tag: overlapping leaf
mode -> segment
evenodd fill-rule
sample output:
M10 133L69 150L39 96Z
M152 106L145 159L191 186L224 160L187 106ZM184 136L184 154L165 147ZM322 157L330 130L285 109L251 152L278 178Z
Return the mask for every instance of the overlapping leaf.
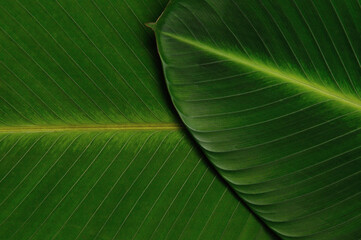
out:
M204 0L198 1L180 0L168 7L155 26L159 49L170 93L180 116L208 157L223 176L256 213L276 232L283 238L318 239L359 239L361 235L361 161L360 154L361 136L360 132L361 118L361 69L360 65L361 51L361 10L359 1L308 0L304 1L276 0L243 1L233 0Z
M166 1L151 0L147 1L124 0L120 1L97 0L91 1L24 1L0 1L0 239L191 239L274 239L269 233L229 190L207 164L179 126L165 94L162 75L151 30L146 28L144 23L154 21L165 7Z

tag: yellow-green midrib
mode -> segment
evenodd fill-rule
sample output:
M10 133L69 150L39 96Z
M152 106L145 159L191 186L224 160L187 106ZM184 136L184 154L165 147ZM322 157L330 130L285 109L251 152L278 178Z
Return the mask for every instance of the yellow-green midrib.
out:
M311 83L300 77L290 73L285 72L280 70L255 61L236 54L225 51L209 45L205 43L194 40L187 37L179 36L175 34L166 32L160 32L164 35L199 49L203 51L225 59L227 59L237 64L248 67L266 75L274 77L298 87L305 89L332 100L334 100L345 105L356 109L361 110L361 100L352 96L346 95L316 84Z

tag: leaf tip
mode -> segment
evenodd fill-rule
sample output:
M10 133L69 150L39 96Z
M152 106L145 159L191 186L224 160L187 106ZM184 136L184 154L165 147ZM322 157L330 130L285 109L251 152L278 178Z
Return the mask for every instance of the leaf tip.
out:
M146 23L145 25L150 28L154 31L155 31L156 23L152 23L154 22L150 23Z

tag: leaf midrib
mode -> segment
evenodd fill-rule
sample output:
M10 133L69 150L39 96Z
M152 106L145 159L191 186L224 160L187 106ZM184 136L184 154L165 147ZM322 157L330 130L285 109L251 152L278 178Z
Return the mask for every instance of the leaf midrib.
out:
M44 132L61 132L68 131L66 132L72 131L76 132L83 131L83 132L90 131L117 131L140 130L178 130L182 128L179 124L173 123L164 123L160 124L130 124L108 125L70 125L38 126L28 126L0 127L0 133L21 133Z
M253 69L257 71L283 80L287 82L311 91L326 97L337 101L351 107L356 109L361 110L361 101L357 98L348 96L326 88L317 84L311 84L304 79L301 78L292 74L283 72L275 68L270 67L264 64L256 62L236 54L222 50L218 49L218 48L192 39L167 32L161 32L159 33L179 41L190 45L206 52L229 60L233 62Z

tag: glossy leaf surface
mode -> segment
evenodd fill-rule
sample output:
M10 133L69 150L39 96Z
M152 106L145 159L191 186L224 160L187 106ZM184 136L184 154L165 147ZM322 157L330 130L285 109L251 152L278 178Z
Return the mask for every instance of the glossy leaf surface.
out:
M180 0L169 6L158 21L155 27L158 45L169 90L174 104L184 122L209 159L233 188L266 223L284 239L359 239L361 235L361 195L360 191L361 177L361 129L361 70L360 66L361 50L361 11L359 0L343 1L323 0L319 1L261 0L257 1L223 0L202 0L198 1Z
M274 239L213 171L180 127L165 93L165 88L152 31L143 24L154 21L165 7L166 1L147 0L47 1L0 1L0 239L188 239L192 238L211 239Z

